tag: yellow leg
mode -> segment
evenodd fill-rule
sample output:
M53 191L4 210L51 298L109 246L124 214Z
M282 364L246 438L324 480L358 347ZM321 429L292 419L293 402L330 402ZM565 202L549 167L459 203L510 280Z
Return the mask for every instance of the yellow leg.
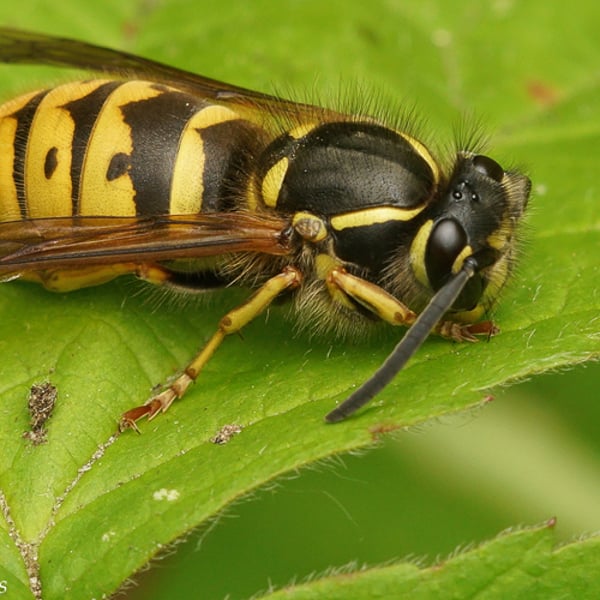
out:
M328 285L334 285L347 295L385 321L393 325L403 325L407 326L413 323L417 315L401 302L377 285L348 273L341 267L335 267L328 275Z
M159 266L133 263L120 263L122 264L92 266L69 269L53 269L28 272L23 275L22 279L40 284L50 291L62 293L103 284L122 275L131 274L157 285L164 283L169 277L169 271Z
M346 272L343 267L336 266L329 272L327 284L334 287L360 304L388 323L395 325L409 326L416 320L416 314L405 305L377 285ZM499 332L492 322L488 321L467 324L448 320L438 322L432 333L451 340L460 342L465 341L473 342L477 341L476 335L492 336Z
M197 378L201 370L211 357L226 336L239 331L268 307L278 295L284 291L298 286L301 281L301 273L293 267L287 267L283 272L271 278L249 298L246 302L227 313L220 321L217 330L208 342L192 360L181 374L161 393L153 397L144 405L129 410L122 415L120 429L132 428L137 430L136 421L143 417L151 419L158 414L167 410L175 399L181 398L188 388Z

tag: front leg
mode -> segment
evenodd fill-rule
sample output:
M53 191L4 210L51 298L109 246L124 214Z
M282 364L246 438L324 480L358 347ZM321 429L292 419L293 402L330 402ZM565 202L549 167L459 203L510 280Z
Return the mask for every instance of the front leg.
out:
M416 320L416 314L400 301L379 286L366 280L348 273L342 266L336 266L329 273L326 281L332 297L335 298L337 293L341 292L383 320L392 325L400 325L409 326Z
M498 334L500 330L493 322L488 320L475 323L461 323L449 320L445 320L438 323L434 328L432 332L446 339L459 342L478 342L477 336L484 336L488 338L492 337Z
M373 313L386 322L392 325L410 326L415 322L417 315L403 303L377 285L347 272L342 266L335 266L328 275L327 282L331 294L334 298L341 292ZM476 336L481 335L490 337L498 333L497 327L490 321L466 324L448 320L441 321L433 328L432 332L444 338L459 342L467 341L472 342L478 341Z

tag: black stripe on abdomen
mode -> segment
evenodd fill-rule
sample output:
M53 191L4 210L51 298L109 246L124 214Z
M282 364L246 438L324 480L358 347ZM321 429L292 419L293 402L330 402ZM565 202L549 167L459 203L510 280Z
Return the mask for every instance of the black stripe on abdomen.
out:
M178 154L179 141L186 123L199 108L192 96L166 89L157 96L126 104L121 107L124 121L131 129L132 150L129 164L128 173L135 191L134 201L137 215L147 215L168 214L170 191L174 167Z

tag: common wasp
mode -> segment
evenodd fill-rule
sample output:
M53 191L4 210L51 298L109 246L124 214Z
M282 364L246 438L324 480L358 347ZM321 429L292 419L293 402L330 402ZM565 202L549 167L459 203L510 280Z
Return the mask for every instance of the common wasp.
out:
M0 28L0 62L35 63L99 72L99 78L62 84L10 100L0 107L0 278L31 280L59 293L99 284L128 273L154 284L191 292L238 285L255 290L245 303L231 310L220 320L216 332L178 377L145 404L125 412L120 424L135 427L137 419L157 416L182 396L226 336L239 330L281 296L291 303L293 314L314 331L331 330L341 335L365 330L376 320L409 328L377 373L326 417L328 423L342 420L367 402L395 376L431 332L455 341L474 341L476 335L493 335L497 328L489 321L480 321L507 282L515 259L517 234L531 189L529 177L469 148L458 149L450 162L438 160L413 134L365 114L349 114L260 93L223 83L129 54L77 41Z

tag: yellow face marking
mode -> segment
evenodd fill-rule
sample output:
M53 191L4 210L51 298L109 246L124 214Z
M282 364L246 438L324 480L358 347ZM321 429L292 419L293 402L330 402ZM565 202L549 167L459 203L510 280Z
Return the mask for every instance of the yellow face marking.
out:
M263 179L261 189L263 202L267 207L275 208L283 180L287 171L289 164L289 159L285 156L271 167Z
M425 255L427 244L433 225L433 220L427 220L421 227L414 238L410 248L410 258L411 266L417 280L426 287L430 287L425 264Z
M239 115L230 109L220 106L210 106L197 112L186 124L180 140L177 159L174 167L170 198L170 214L195 214L200 212L202 204L202 198L204 190L203 181L203 172L206 167L206 162L200 130L216 124L232 120L238 119Z
M482 297L479 303L485 309L489 308L498 297L510 274L510 268L511 262L509 257L505 255L495 263L486 274L488 277L488 284L485 289Z
M409 221L417 215L423 210L424 206L409 210L396 207L375 207L346 213L332 217L331 222L332 227L338 231L348 228L369 226L375 224L391 221Z
M473 255L473 250L470 245L466 245L459 254L456 258L452 266L452 273L455 274L459 272L462 267L464 260L469 256Z
M464 323L473 323L479 320L483 315L485 311L485 307L480 302L475 308L469 311L455 312L452 313L452 321Z
M133 152L130 128L124 121L120 108L121 106L157 96L163 92L153 88L153 84L148 82L132 81L124 84L115 89L105 102L96 122L93 134L90 138L83 169L80 191L80 210L82 214L91 215L135 216L136 212L134 201L135 191L131 180L127 173L113 179L107 179L107 173L115 156L122 156L124 160Z
M493 248L497 250L502 251L506 247L507 243L507 237L503 234L501 230L499 230L489 235L486 239L487 243Z
M12 115L24 107L39 92L33 92L3 104L0 109L0 221L12 221L21 219L21 215L18 203L17 192L14 180L12 176L15 154L14 149L17 121ZM18 140L21 145L25 140Z

